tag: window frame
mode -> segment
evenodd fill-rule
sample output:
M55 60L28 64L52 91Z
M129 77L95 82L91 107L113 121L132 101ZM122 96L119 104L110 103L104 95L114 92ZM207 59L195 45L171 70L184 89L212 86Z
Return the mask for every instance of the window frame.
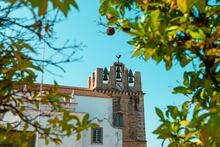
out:
M125 127L124 126L124 120L123 113L117 112L118 113L114 113L113 116L113 123L114 127L121 128Z
M101 127L97 127L99 128L91 128L91 144L103 144L103 128ZM96 130L100 129L100 133L101 133L100 137L101 137L100 141L97 141L97 138L95 142L94 137L94 130ZM97 136L96 135L96 137L97 137Z

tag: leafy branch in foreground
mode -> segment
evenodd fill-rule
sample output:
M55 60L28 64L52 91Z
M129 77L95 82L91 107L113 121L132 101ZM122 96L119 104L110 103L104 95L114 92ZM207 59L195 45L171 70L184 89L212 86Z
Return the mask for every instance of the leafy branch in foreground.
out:
M106 22L101 22L101 24L106 24L112 28L118 29L131 36L131 40L127 42L134 46L133 57L139 57L145 60L153 59L157 63L164 62L167 70L171 69L174 62L178 62L182 68L192 62L193 67L192 71L185 71L183 77L183 83L179 86L173 89L173 94L182 94L189 98L181 107L173 106L167 106L167 110L163 112L157 107L156 112L160 118L161 124L153 133L158 135L158 138L168 142L169 146L220 146L219 126L220 120L220 65L220 10L219 1L214 3L208 0L130 0L126 1L118 0L102 0L99 11L102 16L106 16Z
M71 97L58 91L58 85L55 83L54 87L46 90L40 91L39 85L35 85L37 75L36 73L43 72L42 60L40 55L42 51L42 44L44 44L47 49L52 55L44 60L44 66L51 65L56 67L64 71L64 70L60 64L79 60L74 57L77 50L81 48L82 44L77 45L77 44L72 45L67 42L63 46L59 47L55 46L55 37L54 26L65 18L72 8L79 9L74 0L64 1L59 0L55 1L49 0L42 1L22 0L9 0L0 2L0 70L0 116L1 120L0 129L0 142L12 141L23 146L29 145L24 140L28 140L35 137L36 133L39 133L45 140L47 144L51 141L57 144L62 142L60 137L77 133L77 139L80 139L80 132L85 129L96 126L96 125L88 121L88 115L85 115L82 121L75 115L72 112L61 100L63 98L68 99ZM47 120L45 125L38 122L39 119L43 119ZM46 111L38 111L43 107L47 107ZM6 118L11 115L14 119L8 119ZM46 67L44 70L48 70Z

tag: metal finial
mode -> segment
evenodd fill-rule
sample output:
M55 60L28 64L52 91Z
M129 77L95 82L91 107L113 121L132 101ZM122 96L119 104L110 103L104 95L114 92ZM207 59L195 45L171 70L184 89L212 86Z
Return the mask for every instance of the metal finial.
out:
M116 55L116 57L119 63L119 59L120 59L122 55L121 54L117 54L119 55Z

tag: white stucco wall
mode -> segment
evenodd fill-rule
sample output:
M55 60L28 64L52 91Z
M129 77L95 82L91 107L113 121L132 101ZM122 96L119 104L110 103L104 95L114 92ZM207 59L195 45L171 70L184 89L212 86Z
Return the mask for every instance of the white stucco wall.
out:
M35 147L122 147L122 130L114 127L112 125L112 99L110 98L91 97L85 96L74 96L75 98L76 105L74 105L75 109L75 113L74 114L78 116L81 120L86 113L90 114L90 119L91 121L96 123L100 125L99 126L103 128L103 143L101 144L92 144L91 139L91 129L83 131L81 139L77 142L75 133L68 137L63 137L62 140L62 144L58 145L51 143L47 145L45 145L45 141L43 139L39 139L38 142L38 146ZM20 121L19 117L14 116L12 113L10 113L6 115L4 120L9 122ZM42 124L46 124L47 119L45 118L40 118L40 123ZM36 110L35 112L30 113L34 116L39 113ZM31 131L34 128L30 128Z
M57 144L50 142L47 146L44 139L40 139L40 135L38 140L37 138L36 141L36 147L84 147L82 143L82 137L81 139L77 141L76 138L76 134L72 134L72 135L68 137L66 136L62 138L62 144L58 145L55 145ZM19 122L20 120L20 118L18 116L14 115L10 112L8 112L4 117L3 121L0 122L0 123L4 124L8 122L10 123ZM46 117L40 117L40 119L38 119L39 123L44 126L44 125L48 124L47 120L49 119ZM85 114L86 113L71 113L73 114L77 116L81 121L82 119ZM33 117L39 114L39 112L35 111L28 110L30 111L26 112L32 114ZM54 113L53 116L54 116L62 117L62 114L58 112L59 113ZM33 130L33 127L30 126L28 129L29 131ZM17 129L19 130L23 128L22 126L18 126ZM23 125L23 124L24 123L20 124ZM74 121L73 123L75 123Z
M83 147L122 147L122 131L121 129L113 128L110 123L109 123L107 119L102 119L104 120L96 120L92 121L95 122L99 124L99 126L103 128L103 143L101 144L92 144L91 141L91 133L92 135L91 129L88 130L83 132L82 143Z
M69 137L64 137L62 141L64 143L60 145L56 145L52 143L50 143L48 147L58 147L56 146L63 147L122 147L122 130L114 127L112 125L112 99L110 98L89 97L87 96L74 96L76 104L75 107L76 114L81 118L84 116L80 114L84 114L88 113L90 115L90 119L91 121L96 123L100 125L99 126L103 128L103 143L101 144L92 144L91 139L91 129L83 131L82 134L82 138L78 141L76 141L76 139L75 135L73 135ZM40 147L46 147L43 140L41 140L39 144Z
M92 144L91 141L91 129L87 131L84 131L83 134L82 141L83 147L122 147L122 130L117 128L112 127L112 99L110 98L91 97L87 96L74 96L75 98L75 102L77 103L76 108L76 112L82 112L87 113L90 115L90 119L99 124L103 129L103 144Z
M103 119L108 119L111 123L112 119L112 99L110 98L91 97L87 96L74 96L76 104L76 108L75 111L78 112L84 112L89 114L91 119L96 119L94 118Z

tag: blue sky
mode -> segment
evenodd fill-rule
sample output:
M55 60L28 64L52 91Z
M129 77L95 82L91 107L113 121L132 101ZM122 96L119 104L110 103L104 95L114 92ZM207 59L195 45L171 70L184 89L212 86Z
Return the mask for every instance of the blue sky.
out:
M53 83L54 79L61 85L87 87L87 81L92 72L98 67L109 67L116 59L115 55L122 54L121 62L122 62L130 69L134 71L140 71L142 75L142 88L145 93L145 119L148 147L161 147L161 140L156 139L156 136L151 132L159 126L159 120L155 113L154 108L158 107L164 110L167 105L180 105L186 99L182 96L172 94L172 88L180 84L176 81L181 81L183 72L187 69L180 68L179 65L174 65L173 69L169 71L166 71L163 63L157 65L155 62L151 61L146 62L137 58L131 58L133 46L129 46L126 42L130 37L118 31L114 36L108 36L101 33L98 31L105 31L102 26L98 26L96 22L99 18L98 9L99 5L99 1L91 0L80 0L82 1L77 1L79 5L80 11L78 12L74 10L68 16L66 20L56 26L57 38L57 44L62 44L66 40L81 42L88 46L82 50L77 52L76 57L84 57L79 61L63 65L66 71L64 74L60 70L52 68L53 72L61 74L63 77L59 77L49 74L51 73L45 73L44 78L44 83ZM51 53L49 53L46 48L46 55Z

